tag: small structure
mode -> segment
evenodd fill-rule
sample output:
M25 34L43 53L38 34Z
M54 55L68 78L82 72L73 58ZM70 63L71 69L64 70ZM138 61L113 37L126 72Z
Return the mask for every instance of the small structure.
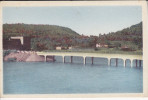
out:
M102 48L100 47L108 48L108 45L103 43L98 43L100 44L96 44L96 48Z
M72 46L68 47L69 50L73 49L72 48Z
M61 46L57 46L56 49L57 50L62 50L62 47Z
M65 50L70 49L68 50L72 49L72 46L67 47L65 46L58 46L57 45L56 50Z
M129 49L129 47L125 45L121 47L121 50L126 51L132 51L130 47Z
M100 43L98 44L96 44L96 48L97 48L101 47Z
M103 46L106 48L108 48L108 45L106 44Z

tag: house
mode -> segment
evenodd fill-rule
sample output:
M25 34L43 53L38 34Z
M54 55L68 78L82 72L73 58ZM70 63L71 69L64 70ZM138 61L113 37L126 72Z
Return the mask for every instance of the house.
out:
M56 49L57 50L62 50L62 47L61 46L57 46Z
M68 47L69 50L73 49L72 48L72 46Z
M108 48L108 45L104 43L98 43L100 44L96 44L96 48L103 48L101 47L105 48Z
M98 44L96 44L96 48L97 48L101 47L100 43Z

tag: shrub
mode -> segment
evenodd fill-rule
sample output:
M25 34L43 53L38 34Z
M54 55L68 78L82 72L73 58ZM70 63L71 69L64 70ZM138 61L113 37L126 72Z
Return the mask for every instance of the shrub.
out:
M8 61L16 61L16 58L8 58Z
M98 48L94 48L95 51L98 51Z
M4 57L8 55L12 52L16 52L16 50L3 50L3 57Z

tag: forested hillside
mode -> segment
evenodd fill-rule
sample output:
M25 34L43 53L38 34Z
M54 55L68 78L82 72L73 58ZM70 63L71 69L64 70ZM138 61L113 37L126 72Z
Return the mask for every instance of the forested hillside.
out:
M24 24L19 23L17 24L4 24L3 27L3 39L7 40L12 36L24 36L31 37L31 49L34 50L50 50L55 49L56 46L61 45L67 46L72 45L72 40L73 38L77 38L79 35L79 34L69 28L65 27L63 27L55 25L44 25L38 24L40 25L34 24L36 25L32 24Z
M4 24L3 26L3 30L4 38L7 38L11 36L24 36L39 37L49 37L54 38L63 37L67 36L65 37L70 37L79 36L79 34L69 28L65 27L58 26L54 25L44 25L38 24L40 25L28 24L19 23L17 24Z
M108 34L100 35L99 38L99 42L104 42L110 45L111 44L117 45L121 46L126 45L133 49L142 49L142 22L139 23L135 25L132 25L132 26L116 32L111 32Z
M4 24L3 27L3 39L7 40L12 36L24 36L31 37L31 50L40 50L38 51L47 50L55 50L55 47L58 46L63 46L65 47L72 46L76 48L80 48L82 49L89 48L94 49L97 43L105 44L108 45L108 48L116 48L111 50L119 50L123 47L125 46L129 48L133 51L138 50L142 51L142 22L140 22L140 23L116 32L111 32L107 34L100 34L97 36L93 36L80 35L74 31L69 28L65 27L58 26L54 25L45 25L21 24Z

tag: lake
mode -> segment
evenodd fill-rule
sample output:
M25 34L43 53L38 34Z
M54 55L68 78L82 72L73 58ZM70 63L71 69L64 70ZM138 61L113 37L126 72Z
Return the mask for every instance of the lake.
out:
M131 69L130 65L130 61L128 60L127 59L126 67L123 67L123 63L122 59L118 60L118 67L115 66L115 59L111 59L111 66L108 66L108 64L107 59L99 58L94 58L94 63L95 64L91 65L91 58L86 58L86 65L83 65L83 59L79 57L75 57L73 58L73 62L71 65L69 57L65 57L66 63L62 63L62 58L60 57L55 57L56 61L57 62L4 62L3 65L3 81L4 87L3 85L4 94L68 94L89 93L142 93L143 91L143 67L135 67L135 63L134 65Z

